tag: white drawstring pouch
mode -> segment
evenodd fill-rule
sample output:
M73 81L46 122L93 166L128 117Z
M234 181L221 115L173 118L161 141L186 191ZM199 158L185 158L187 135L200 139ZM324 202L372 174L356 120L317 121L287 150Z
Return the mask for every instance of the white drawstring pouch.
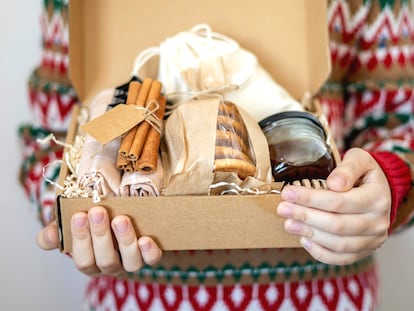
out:
M152 47L141 52L134 63L133 75L139 76L148 75L148 63L152 57L158 56L158 74L156 78L163 83L163 91L169 101L173 103L172 107L189 98L193 98L208 93L216 93L221 95L224 100L232 102L241 107L258 122L271 115L282 111L295 110L303 110L302 105L297 101L262 68L254 54L240 47L236 41L222 34L213 32L207 24L201 24L195 26L188 31L180 32L173 36L166 39L157 47Z

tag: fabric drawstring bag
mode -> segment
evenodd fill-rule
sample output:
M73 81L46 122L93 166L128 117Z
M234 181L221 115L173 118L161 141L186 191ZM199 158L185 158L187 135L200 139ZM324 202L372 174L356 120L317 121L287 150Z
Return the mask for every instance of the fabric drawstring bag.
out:
M244 109L258 122L275 113L291 110L303 110L302 106L262 68L254 54L244 49L234 40L222 34L213 32L207 24L201 24L195 26L188 31L180 32L173 36L165 39L158 47L152 47L143 51L137 56L132 74L138 76L147 76L154 73L154 67L148 65L153 57L157 57L158 70L155 77L163 83L163 91L170 103L178 103L190 98L208 93L218 93L226 100L233 102Z

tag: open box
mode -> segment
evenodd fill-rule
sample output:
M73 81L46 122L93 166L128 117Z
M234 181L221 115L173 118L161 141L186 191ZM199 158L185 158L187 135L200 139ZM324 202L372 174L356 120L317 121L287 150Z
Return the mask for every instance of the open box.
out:
M132 65L137 53L148 47L157 45L167 37L201 23L208 23L213 30L235 39L241 46L254 53L263 67L285 88L296 98L300 99L306 93L314 94L326 79L330 70L325 0L309 1L304 0L286 1L249 0L229 3L218 0L199 1L183 0L170 1L164 0L149 2L130 0L119 2L108 0L71 0L69 12L70 34L70 78L83 105L87 105L96 93L105 88L117 86L129 79ZM283 228L284 220L276 215L276 207L281 198L278 194L222 196L175 196L134 198L130 197L117 197L105 198L98 204L107 207L111 217L122 214L132 217L137 234L152 236L163 250L299 247L298 238L285 232ZM71 252L70 218L76 211L85 211L95 205L92 199L80 198L65 198L58 194L56 210L62 251ZM75 110L67 141L72 142L77 131L77 120ZM64 163L60 173L60 185L69 172ZM310 109L317 110L315 102Z

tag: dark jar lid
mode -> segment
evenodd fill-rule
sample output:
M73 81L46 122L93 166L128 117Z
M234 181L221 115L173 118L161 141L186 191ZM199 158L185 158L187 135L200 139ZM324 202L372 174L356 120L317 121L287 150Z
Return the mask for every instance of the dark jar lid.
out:
M265 118L259 122L259 126L263 129L273 123L283 119L290 118L303 118L312 121L314 124L323 129L323 127L320 121L316 116L311 113L303 111L286 111L278 113L277 113Z

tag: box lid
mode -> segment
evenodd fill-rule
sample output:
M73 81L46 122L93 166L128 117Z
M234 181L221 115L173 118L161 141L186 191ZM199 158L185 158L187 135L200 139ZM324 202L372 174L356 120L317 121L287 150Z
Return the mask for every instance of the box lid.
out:
M164 39L181 31L188 30L196 24L205 23L210 25L215 32L223 33L237 41L241 46L255 54L263 67L285 88L297 99L301 99L305 92L315 93L327 78L330 71L328 43L328 31L326 21L327 7L326 0L271 0L246 0L240 1L202 0L198 1L188 0L162 0L152 1L130 0L117 1L109 0L71 0L69 13L70 25L70 47L69 51L70 67L70 78L82 102L87 104L96 93L105 88L117 86L126 82L130 77L135 57L141 51L151 46L159 45Z

